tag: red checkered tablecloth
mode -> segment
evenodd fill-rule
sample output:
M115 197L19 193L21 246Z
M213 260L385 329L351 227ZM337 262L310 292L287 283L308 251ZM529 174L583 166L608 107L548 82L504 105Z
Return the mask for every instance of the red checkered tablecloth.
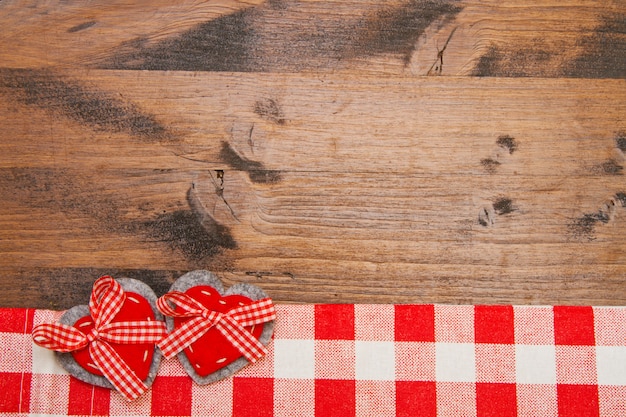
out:
M135 402L128 402L118 393L88 385L69 376L57 365L52 353L33 344L29 335L34 325L56 320L61 313L46 310L0 309L0 415L78 415L145 416L150 415L247 416L528 416L626 416L626 307L455 306L443 305L278 305L275 334L266 357L230 378L208 386L194 385L176 359L164 360L152 388Z

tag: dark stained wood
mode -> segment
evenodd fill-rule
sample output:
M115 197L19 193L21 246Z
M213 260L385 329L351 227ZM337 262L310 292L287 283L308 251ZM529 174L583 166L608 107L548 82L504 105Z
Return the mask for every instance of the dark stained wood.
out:
M202 71L287 72L314 71L408 75L464 75L526 77L624 78L626 74L625 3L620 0L582 0L521 2L512 0L465 1L445 0L395 0L391 1L299 0L192 2L129 2L116 0L79 5L68 3L45 5L24 1L1 5L0 61L7 67L69 67L84 66L92 68Z

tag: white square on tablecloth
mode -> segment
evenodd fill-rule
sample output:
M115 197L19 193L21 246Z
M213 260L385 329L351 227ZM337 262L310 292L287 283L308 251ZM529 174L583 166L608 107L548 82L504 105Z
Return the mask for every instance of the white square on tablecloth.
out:
M64 375L68 373L61 366L55 356L55 352L51 350L41 347L33 343L32 346L32 374L43 374Z
M476 382L475 352L475 345L472 343L435 343L436 373L437 382Z
M516 374L516 382L520 384L556 384L556 353L554 345L515 345L515 352Z
M390 381L395 380L395 365L394 342L384 341L360 341L356 340L355 345L356 366L355 373L355 380Z
M597 375L599 385L626 385L626 346L597 346L596 349Z
M274 339L274 377L288 379L313 379L315 376L315 344L314 340L295 339Z

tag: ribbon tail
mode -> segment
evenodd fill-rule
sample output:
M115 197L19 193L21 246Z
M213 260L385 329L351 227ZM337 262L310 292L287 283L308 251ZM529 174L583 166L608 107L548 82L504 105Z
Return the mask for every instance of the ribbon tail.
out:
M157 345L161 350L162 354L168 359L170 359L204 335L214 324L213 322L208 322L202 317L197 317L186 322L180 327L176 329L166 337L160 341Z
M129 401L137 398L147 390L148 388L138 376L134 372L119 356L112 347L105 342L94 341L90 346L90 353L95 363L104 375L120 393L126 397Z
M265 298L254 302L251 304L239 307L229 311L227 314L237 321L241 326L246 327L271 321L276 319L276 311L271 299Z
M228 316L224 316L216 326L221 333L244 355L249 362L254 363L268 352L267 348L234 319Z

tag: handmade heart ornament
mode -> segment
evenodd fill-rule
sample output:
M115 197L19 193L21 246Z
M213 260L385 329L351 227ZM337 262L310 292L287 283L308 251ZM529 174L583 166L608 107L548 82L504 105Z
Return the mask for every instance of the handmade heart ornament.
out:
M155 345L166 336L166 330L162 315L156 307L157 296L147 285L137 280L125 278L115 280L109 276L104 276L95 281L88 306L84 305L75 306L64 313L57 324L48 323L37 326L33 331L33 339L36 344L56 351L57 358L63 368L71 375L85 382L104 387L116 389L129 400L135 399L149 388L156 376L162 355Z
M275 310L272 302L261 289L250 284L236 284L225 291L222 282L209 271L192 271L179 278L172 286L169 292L157 301L157 307L165 315L169 335L158 344L164 356L170 358L177 355L183 367L194 381L199 384L208 384L232 375L250 363L257 362L267 351L266 347L272 336L275 317Z

